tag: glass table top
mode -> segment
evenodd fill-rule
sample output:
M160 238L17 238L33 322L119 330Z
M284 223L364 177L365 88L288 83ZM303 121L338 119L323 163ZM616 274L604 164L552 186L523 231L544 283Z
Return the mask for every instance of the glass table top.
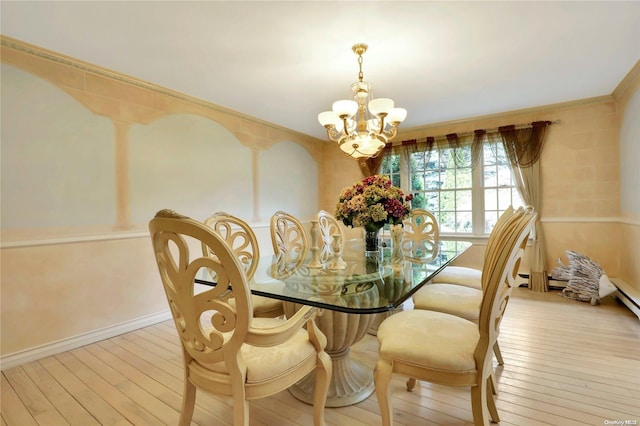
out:
M333 269L327 264L317 267L310 267L310 256L303 259L284 259L278 256L264 256L260 258L257 272L249 283L252 294L346 313L373 314L392 310L398 307L447 265L471 246L471 242L461 241L439 241L438 250L420 259L392 260L390 251L383 249L379 252L364 252L364 243L345 245L343 269ZM214 281L203 268L196 283L208 285L216 285Z

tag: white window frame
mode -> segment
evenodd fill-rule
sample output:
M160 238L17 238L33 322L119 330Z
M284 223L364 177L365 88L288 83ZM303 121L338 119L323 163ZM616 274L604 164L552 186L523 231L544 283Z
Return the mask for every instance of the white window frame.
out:
M480 153L480 160L476 166L472 168L472 183L471 187L472 193L472 233L454 232L441 232L441 236L448 239L475 240L486 241L489 235L485 230L485 189L494 187L484 187L484 154ZM416 193L409 189L409 165L406 156L398 154L391 155L399 155L399 159L401 188L405 193ZM511 181L512 185L508 186L502 185L498 188L510 188L520 197L512 175ZM388 170L381 170L380 174L388 174ZM485 149L483 143L481 149ZM513 206L517 208L519 204Z

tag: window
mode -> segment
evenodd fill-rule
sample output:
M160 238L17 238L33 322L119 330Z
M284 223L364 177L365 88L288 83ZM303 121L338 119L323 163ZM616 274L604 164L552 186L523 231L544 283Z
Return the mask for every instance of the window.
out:
M487 142L478 147L482 152L474 153L471 145L465 145L456 149L450 148L435 149L429 152L415 152L410 155L408 162L396 154L385 158L382 165L381 173L391 176L393 184L414 195L411 208L423 208L434 214L438 220L441 234L485 235L490 233L499 216L511 204L515 209L523 204L516 188L507 156L500 142ZM474 154L478 155L481 160L475 168L472 167Z

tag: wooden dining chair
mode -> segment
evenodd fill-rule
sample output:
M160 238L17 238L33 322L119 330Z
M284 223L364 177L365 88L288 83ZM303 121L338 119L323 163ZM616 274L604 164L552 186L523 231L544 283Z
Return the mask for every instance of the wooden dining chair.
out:
M437 220L435 216L427 210L417 208L411 210L409 217L403 221L404 229L404 234L401 242L401 246L405 259L417 263L424 263L433 260L438 253L439 235L439 228Z
M300 220L290 214L283 211L278 211L272 215L270 222L270 232L273 249L275 254L280 256L286 258L289 263L303 262L307 254L309 247L309 242L307 234Z
M332 257L333 253L332 245L333 239L333 235L337 234L340 235L340 241L345 242L345 233L338 220L328 212L324 210L320 210L317 215L319 233L321 246L320 249L320 259L323 264L327 262Z
M260 251L256 236L251 228L246 222L239 218L224 212L217 212L205 220L204 224L209 227L226 241L233 251L243 267L247 276L247 280L251 281L253 278L259 263L260 255ZM282 301L275 299L259 296L251 296L252 301L253 313L255 317L279 317L284 315ZM204 244L202 244L203 254L208 255L212 255L211 250Z
M441 283L456 284L481 290L481 280L482 270L474 268L462 266L456 266L452 265L446 267L433 278L432 283ZM501 228L502 223L514 210L512 206L509 206L499 217L490 235Z
M489 424L489 418L496 423L500 420L491 388L490 377L493 371L492 350L500 331L500 324L510 293L510 288L514 285L526 242L533 225L535 214L522 211L509 217L503 231L493 239L487 248L482 277L484 291L481 303L478 324L457 316L435 311L417 309L398 313L384 320L378 330L379 356L374 375L376 389L383 425L391 425L393 420L389 384L392 374L396 373L408 376L407 389L412 390L417 380L428 381L443 385L470 387L473 418L475 426Z
M286 389L309 374L314 373L316 378L313 403L313 421L316 426L324 425L324 408L332 370L331 360L325 350L326 338L318 329L313 320L317 310L306 305L288 320L273 318L254 318L246 273L239 259L223 238L206 225L170 210L160 210L148 224L154 252L160 275L183 350L184 390L179 425L191 425L197 389L210 393L233 398L233 425L249 425L249 408L248 401L272 395ZM217 278L217 285L199 293L195 292L194 281L202 269L212 270ZM204 245L210 255L191 256L189 248L195 246ZM236 300L233 305L228 302L232 296Z
M474 322L478 321L481 301L483 296L482 279L482 270L463 267L451 267L463 271L458 280L451 282L438 278L440 274L448 274L446 266L430 283L416 292L413 297L414 309L421 309L432 310L452 314ZM509 219L516 211L510 206L500 217L493 229L488 241L488 245L502 232ZM500 366L505 363L497 340L493 351ZM480 275L476 284L472 279L475 274ZM450 270L449 274L455 278L455 271ZM521 207L519 211L525 212Z

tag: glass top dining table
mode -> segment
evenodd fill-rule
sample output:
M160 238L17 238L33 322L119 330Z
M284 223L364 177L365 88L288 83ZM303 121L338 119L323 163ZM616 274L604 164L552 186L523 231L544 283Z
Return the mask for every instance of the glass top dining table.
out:
M332 359L332 374L325 406L330 407L341 407L361 402L374 392L373 371L359 360L350 358L350 347L375 328L375 323L398 308L421 287L429 281L447 265L471 246L470 242L440 240L433 250L413 252L418 258L403 257L386 248L376 252L365 252L363 240L347 240L338 261L333 257L323 264L318 261L317 250L311 250L298 257L260 256L258 268L249 283L252 294L284 301L283 306L286 317L293 315L303 304L323 309L323 314L315 317L318 327L327 338L325 350ZM311 374L289 388L290 393L299 400L313 405L316 374ZM208 270L203 268L201 278L195 281L200 284L215 285L214 279L208 275Z
M290 259L275 255L261 256L255 276L249 283L252 294L256 295L340 312L356 314L373 314L391 311L399 307L421 287L433 278L447 265L471 246L471 242L440 240L437 246L437 250L419 258L392 259L391 250L382 249L377 254L364 252L364 242L354 240L346 243L343 256L344 268L336 270L327 264L316 267L310 266L311 256L307 254L303 259ZM195 281L200 284L215 285L214 281L206 276L207 272L203 269L203 276Z

